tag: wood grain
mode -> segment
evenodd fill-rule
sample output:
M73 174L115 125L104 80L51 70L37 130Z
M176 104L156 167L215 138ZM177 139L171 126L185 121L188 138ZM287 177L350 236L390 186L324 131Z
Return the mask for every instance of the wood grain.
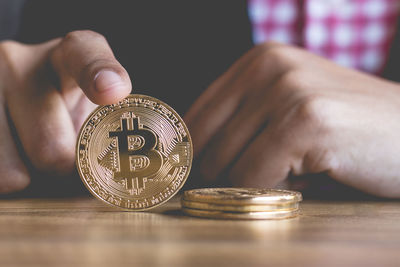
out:
M231 221L194 218L183 215L179 210L180 206L177 197L154 211L141 213L119 211L91 198L73 199L34 199L0 200L0 266L196 266L400 266L400 202L369 201L337 202L305 201L301 203L302 214L299 218L284 220L262 221Z

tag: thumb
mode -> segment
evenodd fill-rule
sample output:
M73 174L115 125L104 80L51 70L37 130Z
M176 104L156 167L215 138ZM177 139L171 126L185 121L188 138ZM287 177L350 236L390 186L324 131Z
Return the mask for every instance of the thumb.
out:
M51 61L54 68L58 74L63 85L68 83L72 79L73 83L78 85L92 102L102 105L115 103L129 95L132 89L131 82L128 73L116 59L105 38L100 34L90 31L76 31L68 33L60 43L54 50L51 56Z

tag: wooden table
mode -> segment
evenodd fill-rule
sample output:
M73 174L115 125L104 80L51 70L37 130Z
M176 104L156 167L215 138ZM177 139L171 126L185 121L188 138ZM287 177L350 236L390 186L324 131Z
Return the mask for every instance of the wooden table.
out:
M296 219L263 221L230 221L203 219L184 216L179 210L180 206L177 197L163 206L150 212L122 212L107 206L99 201L91 198L73 199L32 199L0 200L0 266L22 266L26 265L49 266L220 266L400 266L400 202L368 201L348 202L334 202L306 201L302 202L302 215Z

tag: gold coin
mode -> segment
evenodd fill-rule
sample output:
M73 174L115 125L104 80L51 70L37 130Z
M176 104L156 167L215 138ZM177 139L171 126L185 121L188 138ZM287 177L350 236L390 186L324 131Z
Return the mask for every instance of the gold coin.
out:
M256 205L285 204L296 203L302 201L302 196L300 192L294 191L274 189L243 188L203 188L201 189L196 189L185 191L183 198L187 201L202 202L215 204L230 205L245 205L258 204Z
M233 212L215 211L203 210L186 208L182 208L183 212L191 216L208 218L219 219L237 219L235 220L242 219L250 220L265 219L285 219L294 217L299 215L299 210L283 211L279 211L257 212L236 212L238 213Z
M138 211L153 208L167 201L178 192L185 182L189 174L192 163L192 143L188 129L182 119L171 107L159 100L149 96L141 95L131 95L118 103L99 107L91 113L83 125L78 138L76 160L78 171L83 182L90 192L99 199L109 204L125 209Z
M299 203L280 204L260 205L230 205L216 204L201 202L189 201L182 199L181 201L182 207L187 208L193 209L208 210L222 211L241 212L255 212L278 211L288 211L295 210L299 208Z

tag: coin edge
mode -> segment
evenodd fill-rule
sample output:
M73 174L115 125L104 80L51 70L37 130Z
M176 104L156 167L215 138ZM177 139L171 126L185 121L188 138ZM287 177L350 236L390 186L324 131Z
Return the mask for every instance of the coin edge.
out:
M194 209L186 208L182 208L183 213L190 216L201 218L215 219L232 220L282 220L287 219L294 218L300 215L300 209L292 211L286 211L288 216L276 217L251 217L251 215L246 213L237 212L231 212L211 211ZM262 212L263 214L272 213L277 213L275 212ZM255 215L260 212L250 212ZM246 214L250 217L239 217L242 216L246 216ZM285 212L281 212L279 213L284 214Z
M297 203L301 202L303 199L301 192L292 190L274 189L267 189L272 190L291 193L296 193L290 196L293 196L291 200L277 200L273 201L269 200L261 200L262 196L258 196L259 200L256 195L254 198L242 199L233 199L235 198L226 199L220 198L216 196L205 195L197 197L193 194L189 193L199 190L216 189L224 190L225 189L230 189L234 188L239 189L238 187L227 187L223 188L201 188L193 189L185 191L182 198L188 201L217 204L224 205L263 205L284 204ZM240 189L251 190L255 190L253 189L259 190L264 188L240 188ZM269 196L264 196L265 199Z
M100 105L89 114L82 125L79 131L78 137L76 142L75 155L76 157L75 162L77 169L79 175L81 180L90 193L98 199L107 204L122 210L129 211L144 211L156 208L167 202L177 194L182 188L186 182L190 174L192 168L193 162L193 145L191 136L189 130L186 125L186 124L182 118L175 109L174 109L169 105L163 101L153 97L147 95L141 94L131 94L123 99L131 97L131 96L149 98L155 100L166 106L173 111L178 118L183 122L183 126L188 134L188 140L190 143L191 148L190 155L190 166L188 166L188 171L183 182L179 186L176 191L164 200L157 204L150 207L138 209L130 208L125 208L109 202L99 196L96 192L91 189L84 178L79 165L79 148L81 139L81 135L84 127L96 112L102 108L111 105ZM117 103L121 102L122 101L117 102Z
M295 210L299 208L299 202L288 203L280 204L260 204L238 205L211 203L201 202L187 200L183 198L181 200L181 207L186 208L204 210L215 211L238 212L263 212L286 211L291 211Z

